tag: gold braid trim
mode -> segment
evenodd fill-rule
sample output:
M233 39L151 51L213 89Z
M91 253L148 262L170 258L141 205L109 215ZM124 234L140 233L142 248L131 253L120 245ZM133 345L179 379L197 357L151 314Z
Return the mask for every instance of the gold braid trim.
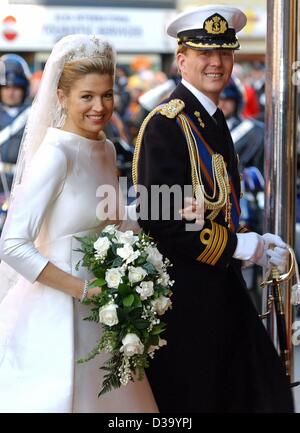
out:
M212 154L212 168L214 180L214 191L212 197L205 192L201 176L200 159L197 143L192 131L191 126L185 115L181 113L185 106L184 102L179 99L174 99L163 105L157 107L147 115L142 124L136 142L132 167L132 176L135 189L137 189L138 175L138 162L143 138L145 130L150 120L159 112L163 115L171 119L178 117L180 121L182 129L186 138L190 158L192 186L194 196L200 204L204 203L205 210L211 211L207 218L213 221L225 205L225 220L230 228L231 215L230 186L227 171L223 157L219 154Z
M206 245L205 249L197 258L197 260L207 264L214 265L218 262L227 244L228 236L227 229L221 225L217 224L218 223L211 222L212 226L211 229L206 229L202 230L200 236L200 240L202 244ZM208 234L210 236L207 238L204 236Z
M237 233L247 233L250 231L246 228L248 227L243 226L239 226L238 231L237 229Z
M228 175L223 157L219 154L212 154L212 168L214 184L214 191L211 197L204 189L201 175L200 160L197 143L193 133L189 122L184 114L179 114L178 117L180 119L183 131L185 135L188 147L190 157L191 167L192 186L193 188L194 194L199 203L204 203L205 209L211 211L207 217L207 218L213 221L225 205L225 220L230 228L231 217L230 186Z
M174 99L163 105L157 107L148 114L144 120L139 131L136 141L132 165L132 174L133 184L136 190L138 179L138 163L140 152L140 150L145 130L150 120L155 116L158 111L163 115L171 119L176 117L180 111L184 109L185 105L183 101L179 99Z
M140 152L140 150L145 130L149 122L160 109L160 107L157 107L149 113L144 120L139 131L136 141L133 158L132 165L132 174L133 184L135 188L136 191L137 189L138 177L138 163Z
M186 45L194 48L213 49L237 49L241 46L240 45L238 41L231 43L220 43L206 44L199 42L200 43L195 43L191 41L179 41L182 43Z

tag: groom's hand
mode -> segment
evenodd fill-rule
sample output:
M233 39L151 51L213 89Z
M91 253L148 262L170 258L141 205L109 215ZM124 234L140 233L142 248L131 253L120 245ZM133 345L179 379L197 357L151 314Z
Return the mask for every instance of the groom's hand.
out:
M265 246L265 253L270 264L277 267L280 272L285 272L288 264L289 256L289 252L287 244L282 240L280 236L269 233L262 235Z
M185 219L189 221L194 220L195 220L195 225L196 223L199 227L200 230L204 225L205 221L204 220L204 203L199 203L195 198L191 197L185 197L184 200L184 209L179 210L180 215Z

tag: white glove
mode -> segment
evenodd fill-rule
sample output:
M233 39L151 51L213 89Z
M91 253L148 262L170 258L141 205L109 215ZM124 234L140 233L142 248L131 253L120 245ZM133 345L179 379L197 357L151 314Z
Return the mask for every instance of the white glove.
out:
M251 261L252 263L256 263L263 257L264 251L264 241L262 236L254 232L250 232L248 233L240 233L236 234L238 240L236 249L233 255L234 258L239 259L245 261Z
M244 266L248 266L252 264L256 264L263 267L267 267L269 263L274 266L277 266L280 272L284 272L288 264L289 252L287 248L287 244L283 242L280 236L269 233L267 233L261 236L264 245L263 252L260 257L256 257L252 258L246 260L246 263L244 263ZM274 249L269 248L270 244L276 245Z
M266 246L267 246L267 249L271 243L279 247L287 249L287 244L282 240L280 236L273 234L269 233L265 233L262 237Z
M267 233L262 236L264 240L265 246L264 256L266 256L267 261L272 265L277 267L280 272L285 272L288 264L289 254L288 250L287 245L280 237L280 236L269 233ZM274 249L269 248L270 244L276 245ZM265 266L266 264L264 263L260 266Z

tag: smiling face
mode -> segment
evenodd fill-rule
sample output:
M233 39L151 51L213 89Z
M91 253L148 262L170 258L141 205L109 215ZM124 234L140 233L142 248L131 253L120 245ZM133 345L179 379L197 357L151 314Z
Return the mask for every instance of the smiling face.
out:
M214 102L218 104L219 95L228 82L230 78L233 66L234 58L233 50L224 50L220 49L212 50L194 50L189 48L184 52L179 52L177 55L177 64L183 78L208 97Z
M60 89L58 89L58 96L61 104L64 108L66 112L66 119L62 129L82 136L89 139L95 140L99 138L99 133L105 126L110 119L112 115L114 103L113 92L113 78L110 74L89 73L75 80L70 90L67 95Z

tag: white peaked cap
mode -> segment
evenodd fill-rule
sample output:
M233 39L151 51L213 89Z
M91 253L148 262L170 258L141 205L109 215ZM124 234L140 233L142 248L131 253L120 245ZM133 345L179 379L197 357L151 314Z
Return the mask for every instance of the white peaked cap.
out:
M174 18L167 26L167 32L171 37L178 38L178 42L195 49L209 49L220 48L239 49L239 44L236 35L246 24L247 20L246 16L239 8L223 5L206 5L198 8L181 14Z

